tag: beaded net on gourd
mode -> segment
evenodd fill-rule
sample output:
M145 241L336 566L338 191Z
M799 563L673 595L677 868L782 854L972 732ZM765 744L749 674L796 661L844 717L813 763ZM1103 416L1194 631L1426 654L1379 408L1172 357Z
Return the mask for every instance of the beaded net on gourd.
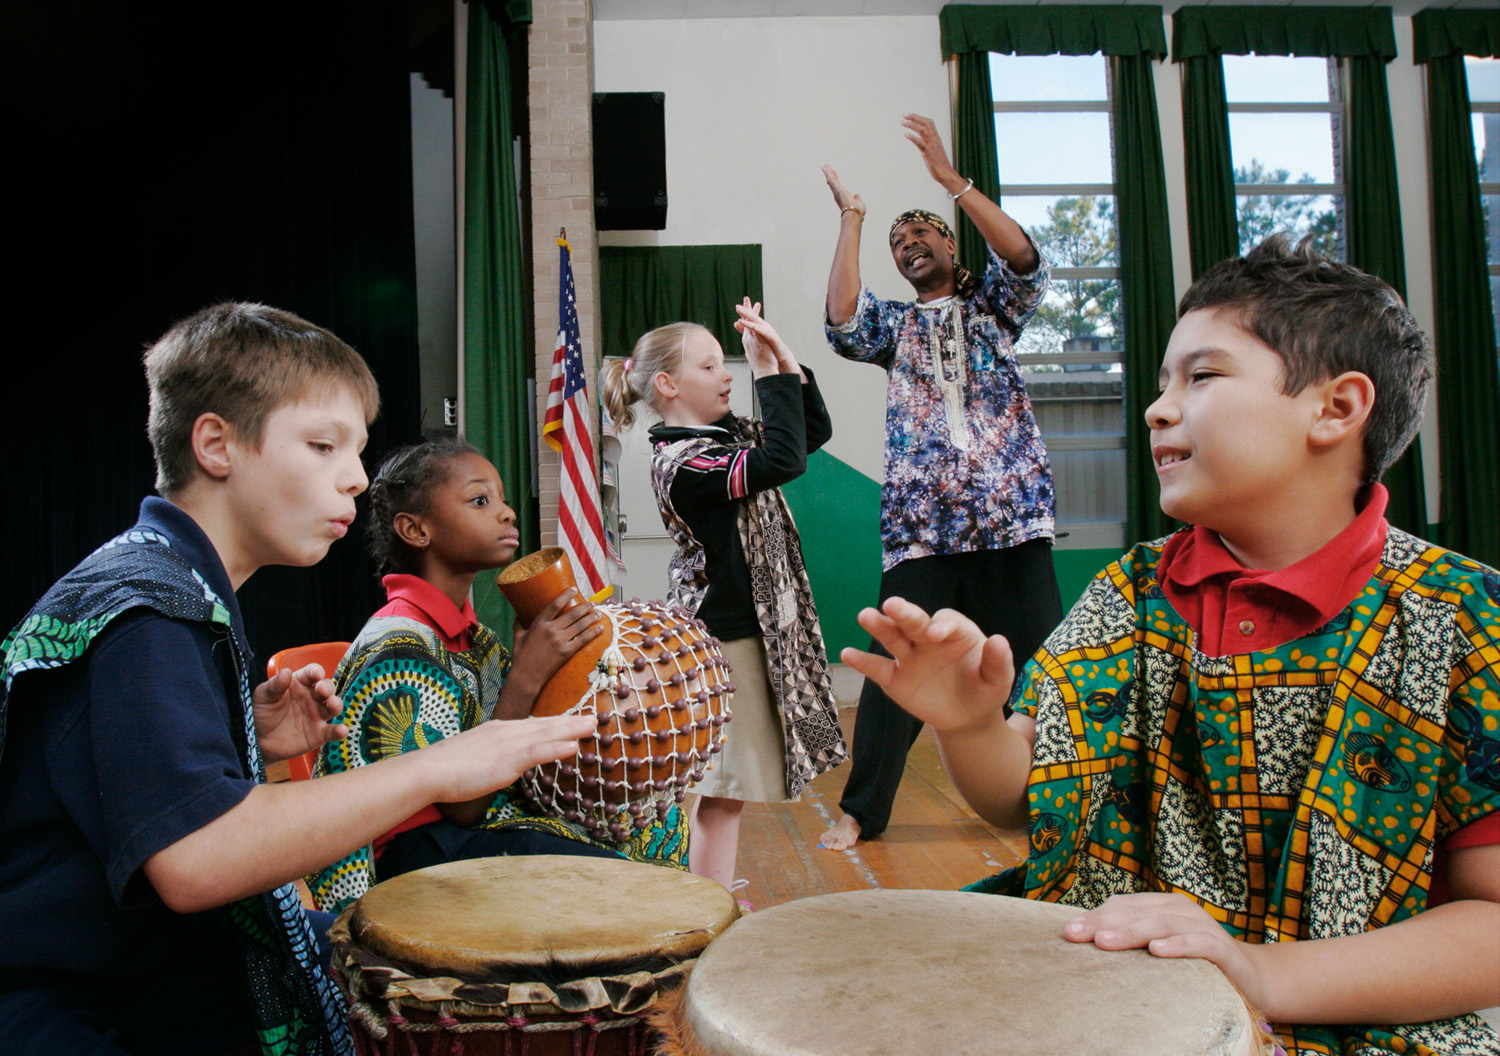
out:
M713 756L722 750L734 684L728 680L731 667L704 623L684 609L632 599L625 604L595 604L607 623L610 642L589 677L589 685L567 714L595 714L597 732L580 740L576 756L530 769L521 779L522 791L543 810L586 827L598 838L619 841L632 828L646 828L661 806L682 802L690 786L701 779Z

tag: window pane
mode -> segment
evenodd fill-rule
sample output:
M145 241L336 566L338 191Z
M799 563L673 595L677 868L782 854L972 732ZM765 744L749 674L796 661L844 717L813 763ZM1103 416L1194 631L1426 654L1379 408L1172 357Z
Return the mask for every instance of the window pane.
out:
M1274 114L1230 113L1229 118L1232 156L1236 182L1305 182L1338 183L1335 171L1334 114Z
M1490 282L1492 297L1492 312L1494 320L1494 329L1497 336L1497 343L1500 343L1500 276L1491 275Z
M1222 59L1227 101L1231 103L1244 102L1329 102L1329 60L1321 57L1247 56L1223 55Z
M996 113L995 124L1001 185L1049 183L1113 183L1113 172L1109 113Z
M1113 196L1062 196L1004 195L1001 203L1005 211L1025 229L1054 269L1073 267L1114 267L1118 265L1115 202Z
M1044 353L1077 352L1098 353L1099 359L1090 361L1106 372L1118 373L1122 343L1123 323L1119 281L1115 279L1062 279L1054 278L1039 310L1024 330L1016 346L1023 373L1060 373L1077 366L1027 362L1026 357Z
M991 53L990 66L993 98L998 101L1067 101L1108 100L1106 61L1102 55L1082 56L1010 56Z
M1482 229L1486 240L1486 260L1491 264L1500 263L1497 259L1497 254L1500 254L1500 195L1492 194L1480 194L1480 203L1483 219Z
M1124 520L1126 468L1123 448L1076 449L1068 441L1122 436L1125 430L1122 375L1069 367L1066 372L1027 375L1027 385L1034 412L1047 447L1055 485L1058 521L1064 523L1115 521Z
M1500 59L1469 57L1465 57L1465 64L1470 102L1500 102Z
M1334 196L1256 194L1238 196L1236 202L1240 248L1242 254L1273 233L1286 232L1295 240L1310 233L1315 236L1317 250L1336 259L1343 259L1343 232L1342 199Z
M1480 180L1484 182L1500 182L1500 113L1473 113L1472 118L1472 128L1476 152L1476 164Z

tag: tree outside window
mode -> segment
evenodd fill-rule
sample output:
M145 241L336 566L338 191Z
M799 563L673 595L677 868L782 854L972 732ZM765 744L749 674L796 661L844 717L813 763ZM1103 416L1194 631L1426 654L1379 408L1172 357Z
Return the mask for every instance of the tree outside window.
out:
M1295 239L1311 235L1318 250L1336 259L1345 258L1342 168L1343 103L1337 60L1315 57L1256 56L1222 56L1236 191L1240 252L1245 252L1273 233L1283 232Z
M1099 55L1026 57L990 55L1003 208L1026 229L1052 268L1052 282L1045 300L1017 344L1017 353L1052 466L1056 491L1059 548L1120 547L1124 545L1125 489L1121 287L1119 278L1107 59Z

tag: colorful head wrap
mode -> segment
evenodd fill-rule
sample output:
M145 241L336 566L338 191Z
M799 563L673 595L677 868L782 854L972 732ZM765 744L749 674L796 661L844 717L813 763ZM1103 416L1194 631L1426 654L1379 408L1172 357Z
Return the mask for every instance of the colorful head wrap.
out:
M888 242L902 225L916 221L925 222L944 237L956 242L955 234L947 222L938 214L919 208L908 210L897 216L892 223L888 233ZM954 273L955 285L959 296L967 298L978 288L979 282L972 273L955 259L954 264Z
M935 229L946 238L955 239L954 232L944 219L937 214L923 209L911 209L897 216L892 223L888 233L888 241L894 236L897 229L904 224L919 220L924 222Z

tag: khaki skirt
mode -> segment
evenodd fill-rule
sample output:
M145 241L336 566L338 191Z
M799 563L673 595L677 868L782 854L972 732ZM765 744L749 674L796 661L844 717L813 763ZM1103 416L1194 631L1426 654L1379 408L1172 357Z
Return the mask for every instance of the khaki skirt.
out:
M762 639L755 637L722 642L722 652L731 665L735 690L731 703L732 719L724 728L726 735L724 750L715 757L703 780L689 790L696 795L752 802L795 802L799 798L786 795L785 744L781 717L769 682L768 663Z

